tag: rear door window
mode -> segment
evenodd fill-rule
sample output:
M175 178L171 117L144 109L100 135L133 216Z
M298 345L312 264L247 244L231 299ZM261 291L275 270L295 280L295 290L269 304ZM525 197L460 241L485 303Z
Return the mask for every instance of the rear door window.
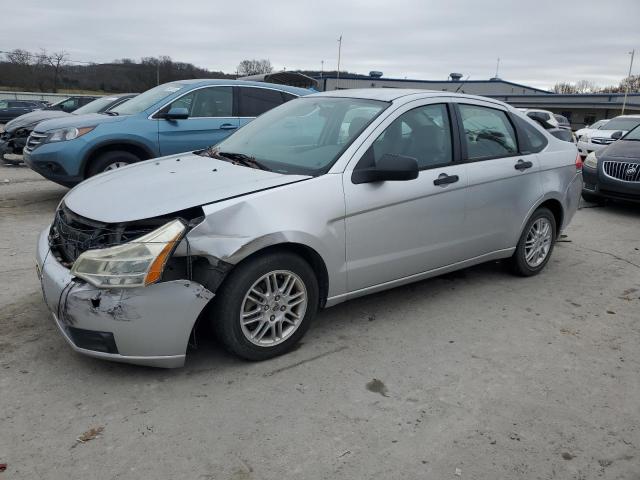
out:
M469 104L458 104L464 130L464 137L467 149L467 156L469 160L476 160L510 156L518 154L518 147L516 134L514 128L505 112L497 109Z
M263 88L239 87L239 117L256 117L269 110L285 102L281 91Z

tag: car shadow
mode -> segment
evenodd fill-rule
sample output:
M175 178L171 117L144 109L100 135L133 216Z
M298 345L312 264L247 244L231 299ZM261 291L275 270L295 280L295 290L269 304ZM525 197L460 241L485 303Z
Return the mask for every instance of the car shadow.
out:
M505 265L500 262L490 262L476 266L352 300L320 312L304 338L293 350L285 355L261 362L252 362L241 359L225 351L221 344L204 328L198 329L194 344L189 348L185 367L178 369L162 369L109 362L84 357L80 360L94 372L99 372L103 375L116 377L121 381L134 382L147 381L172 381L179 382L190 378L207 379L230 384L248 376L269 377L294 367L347 349L351 339L358 339L363 329L371 328L378 312L401 311L417 297L427 303L430 298L438 297L442 301L455 301L459 296L458 289L465 289L465 284L497 281L507 276ZM427 306L424 312L428 318L429 312Z

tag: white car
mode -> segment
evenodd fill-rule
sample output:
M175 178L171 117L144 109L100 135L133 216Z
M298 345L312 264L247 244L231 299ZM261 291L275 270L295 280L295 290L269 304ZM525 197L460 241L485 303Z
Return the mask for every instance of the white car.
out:
M547 110L537 109L523 109L522 111L529 117L535 120L541 120L547 123L556 128L560 128L560 124L558 120L553 112Z
M612 119L607 123L605 128L596 131L590 134L584 134L578 142L578 149L581 156L585 157L592 152L599 152L631 130L640 124L640 115L621 115Z
M583 135L588 135L592 136L592 132L599 130L604 128L609 121L608 119L602 119L590 125L576 131L575 134L579 141Z

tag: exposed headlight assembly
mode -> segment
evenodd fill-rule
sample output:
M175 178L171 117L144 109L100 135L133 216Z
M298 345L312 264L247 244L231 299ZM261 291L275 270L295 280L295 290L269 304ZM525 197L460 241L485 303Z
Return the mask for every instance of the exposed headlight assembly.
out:
M108 288L121 288L142 287L157 282L161 277L167 261L184 235L186 228L182 221L176 219L145 235L125 244L102 249L89 250L81 254L75 261L71 270L72 274L88 282L97 287Z
M95 126L91 127L84 127L80 128L72 127L63 128L50 131L44 143L50 143L71 140L75 139L88 133L95 129Z
M586 166L590 168L595 169L597 168L597 161L598 161L595 150L594 152L589 153L586 158L584 162L584 166Z

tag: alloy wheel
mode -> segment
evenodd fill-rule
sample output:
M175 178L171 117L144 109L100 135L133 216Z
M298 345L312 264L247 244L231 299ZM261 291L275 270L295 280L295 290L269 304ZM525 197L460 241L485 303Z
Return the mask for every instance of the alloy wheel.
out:
M297 330L305 316L308 300L307 290L301 278L295 273L285 270L276 270L268 273L259 278L249 289L245 295L241 305L240 314L240 323L242 332L246 339L257 346L270 347L281 344Z
M543 217L537 219L531 226L527 234L525 242L525 262L532 268L536 268L542 264L548 256L552 242L552 234L553 230L549 219Z

